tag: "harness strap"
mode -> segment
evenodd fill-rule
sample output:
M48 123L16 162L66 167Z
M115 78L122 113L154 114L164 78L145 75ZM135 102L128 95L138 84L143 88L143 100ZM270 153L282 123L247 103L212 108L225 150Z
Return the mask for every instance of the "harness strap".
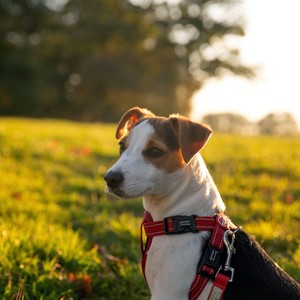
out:
M197 299L204 289L209 280L214 278L220 266L220 261L223 250L224 245L223 238L225 231L229 229L229 224L228 220L225 216L219 215L215 220L215 225L207 248L198 265L197 272L189 292L189 299L193 300ZM221 276L228 277L219 273ZM222 299L220 298L210 298L213 299ZM227 282L228 284L229 277Z
M145 210L143 220L140 229L140 242L142 257L141 266L146 283L147 281L145 271L147 256L147 252L149 251L153 237L168 234L177 234L190 232L209 231L213 231L207 247L198 265L195 278L191 285L189 293L189 300L193 300L197 299L204 289L206 285L210 280L214 280L214 284L209 296L208 300L217 300L221 299L228 283L231 278L218 272L221 265L220 261L222 257L224 245L223 237L225 232L229 229L232 224L226 216L222 215L202 217L196 216L178 216L168 217L161 221L153 221L152 216ZM145 244L143 237L143 228L147 237Z
M174 216L172 217L168 217L161 221L155 221L157 222L149 221L152 223L144 222L144 229L147 237L160 236L158 235L172 234L188 232L211 231L214 229L215 223L215 217L182 216ZM148 220L150 214L146 211L146 217ZM145 221L145 216L144 219Z
M219 273L218 273L215 280L209 296L208 299L209 300L217 300L222 299L223 295L228 284L230 279L229 277L223 274Z
M151 216L149 212L145 211L144 213L144 217L140 227L140 244L142 256L141 264L142 268L143 275L146 282L147 282L146 276L145 274L145 270L147 257L147 253L150 248L152 242L153 236L151 237L147 237L145 244L144 245L143 234L143 229L147 223L153 222L152 216Z

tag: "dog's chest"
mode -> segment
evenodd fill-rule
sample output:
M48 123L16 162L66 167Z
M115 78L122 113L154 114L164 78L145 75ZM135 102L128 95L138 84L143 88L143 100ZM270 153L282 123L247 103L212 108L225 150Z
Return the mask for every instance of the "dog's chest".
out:
M173 299L184 299L188 293L195 276L197 266L202 253L202 249L209 236L208 231L195 234L191 233L191 234L163 236L159 236L153 239L151 246L147 254L146 269L145 268L147 282L150 288L152 295L158 294L163 297L164 289L166 289L167 295L165 299L171 299L170 296L170 290L165 288L171 286L173 290L171 293L174 293Z

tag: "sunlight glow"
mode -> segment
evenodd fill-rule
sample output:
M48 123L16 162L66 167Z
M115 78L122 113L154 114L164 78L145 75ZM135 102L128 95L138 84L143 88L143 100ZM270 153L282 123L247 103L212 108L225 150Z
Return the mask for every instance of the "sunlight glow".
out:
M262 67L254 80L249 80L233 76L228 76L219 80L213 79L209 80L202 90L196 92L193 98L193 110L191 116L194 120L199 120L204 114L222 112L234 112L243 115L249 119L254 121L262 117L271 112L287 112L291 113L300 125L300 111L298 105L300 98L299 80L300 60L300 45L296 39L300 25L300 20L297 15L300 9L300 2L296 0L288 0L284 2L251 0L244 0L244 11L247 21L245 30L246 34L244 38L232 41L234 43L238 43L241 50L241 59L246 65L250 64Z

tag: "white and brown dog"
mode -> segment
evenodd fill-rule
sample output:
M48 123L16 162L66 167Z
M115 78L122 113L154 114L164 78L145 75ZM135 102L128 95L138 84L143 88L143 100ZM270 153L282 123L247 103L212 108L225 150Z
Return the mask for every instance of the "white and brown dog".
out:
M216 186L213 181L199 152L207 142L212 132L208 126L193 122L188 119L178 115L172 115L168 118L156 116L148 110L135 107L125 113L119 123L116 133L116 137L120 142L120 158L108 171L105 177L108 192L113 193L122 198L133 198L143 196L143 205L155 227L162 220L163 227L166 232L166 225L175 228L172 224L175 219L167 219L172 216L187 216L194 220L224 214L225 206ZM256 299L300 299L300 285L275 264L259 245L242 230L237 231L230 242L235 249L235 254L224 251L220 251L219 265L213 266L213 276L207 276L199 271L199 265L203 258L207 242L212 242L212 230L194 230L198 225L193 224L193 229L189 228L191 222L185 217L181 223L179 219L179 230L173 234L163 233L151 238L151 245L146 245L147 262L145 266L145 277L151 292L151 300L216 299ZM215 279L226 263L230 264L230 283L220 293L212 294ZM204 277L205 284L199 293L189 295L197 273ZM213 260L219 251L211 251L208 256ZM235 226L227 219L226 225L228 229ZM178 234L183 227L184 234Z

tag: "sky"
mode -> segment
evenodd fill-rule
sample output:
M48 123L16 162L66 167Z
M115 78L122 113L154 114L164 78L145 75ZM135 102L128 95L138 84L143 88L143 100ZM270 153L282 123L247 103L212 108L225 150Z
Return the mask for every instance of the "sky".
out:
M208 113L231 112L240 114L252 121L257 121L272 112L278 113L283 112L291 113L300 127L300 46L299 39L300 19L300 0L243 0L244 14L246 20L245 29L245 36L239 40L239 46L241 53L241 61L247 64L257 65L260 67L256 77L251 80L236 76L227 76L220 80L212 79L198 92L193 96L193 110L190 117L198 121L204 115Z

